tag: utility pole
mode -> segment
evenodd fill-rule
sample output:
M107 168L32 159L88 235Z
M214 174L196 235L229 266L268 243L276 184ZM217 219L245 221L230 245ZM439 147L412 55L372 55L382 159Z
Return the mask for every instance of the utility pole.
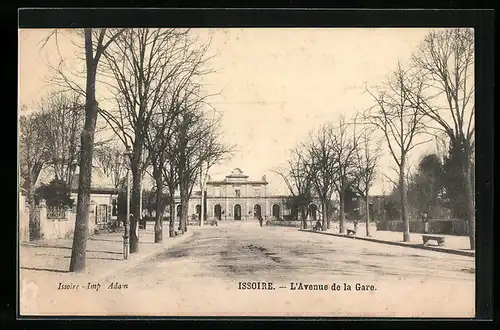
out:
M142 220L142 210L143 204L142 200L143 196L142 183L141 181L140 195L139 208L139 219Z
M142 216L143 198L143 191L142 187L143 183L143 178L141 178L140 186L139 203L139 225L142 221ZM146 225L144 222L144 229L146 229Z
M201 163L200 170L200 180L201 196L201 200L200 223L200 227L203 227L204 223L204 181L203 170L203 166Z
M128 233L130 222L130 170L127 170L127 192L126 213L126 219L124 227L123 245L123 249L124 259L127 260L129 255L129 233Z
M127 260L129 255L129 237L130 215L130 194L131 196L130 189L130 168L128 168L127 171L127 190L126 213L126 217L124 225L123 246L123 251L124 259ZM132 154L130 150L127 147L127 151L123 154L129 161L130 163L130 158Z

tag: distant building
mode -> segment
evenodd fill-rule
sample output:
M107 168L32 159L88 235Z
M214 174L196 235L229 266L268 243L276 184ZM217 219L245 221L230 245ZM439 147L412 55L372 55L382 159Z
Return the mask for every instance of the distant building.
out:
M261 180L249 180L249 176L243 173L241 169L236 168L222 180L208 181L206 185L205 202L205 212L208 220L215 219L222 221L243 221L257 219L261 216L266 220L273 220L282 219L286 216L291 214L291 208L285 203L289 196L281 195L269 195L267 190L268 182L264 175ZM199 218L201 211L201 192L197 190L189 201L189 218L193 215ZM175 217L178 218L181 211L180 198L176 196L175 200L176 204ZM318 203L313 203L310 208L311 210L311 218L315 219L318 208Z

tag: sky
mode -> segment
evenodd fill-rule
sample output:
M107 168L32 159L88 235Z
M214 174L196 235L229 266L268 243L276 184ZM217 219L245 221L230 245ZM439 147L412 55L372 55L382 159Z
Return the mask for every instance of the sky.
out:
M289 157L291 148L301 141L305 141L309 132L328 122L337 123L340 116L344 115L348 118L372 105L374 100L364 91L365 84L372 85L378 84L385 80L398 62L407 63L429 30L394 28L388 29L366 28L309 28L233 28L229 29L194 29L202 41L212 37L211 50L218 55L210 61L210 66L218 71L203 79L207 93L221 93L211 99L211 104L223 114L222 124L223 138L227 143L238 146L234 156L210 170L211 179L221 179L235 168L239 168L254 180L266 175L271 193L287 194L285 183L272 170L284 165ZM47 35L48 30L19 30L19 104L33 104L53 87L46 82L51 73L48 63L56 64L61 57L66 58L69 66L75 68L82 64L80 60L70 61L80 49L70 41L78 38L68 33L58 39L59 48L51 41L42 49L39 42ZM394 177L391 160L386 152L380 163L380 172ZM379 175L372 190L375 195L387 190L390 184ZM433 143L415 149L409 160L417 161L422 153L433 150ZM98 97L105 97L105 90L98 85Z

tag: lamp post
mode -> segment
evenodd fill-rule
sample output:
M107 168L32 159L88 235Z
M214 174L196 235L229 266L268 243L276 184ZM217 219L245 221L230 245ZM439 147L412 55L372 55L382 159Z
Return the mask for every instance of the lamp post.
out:
M143 182L141 177L140 187L139 206L139 223L142 223L142 208L143 204L142 201L143 197L142 182ZM146 224L144 221L144 229L146 229Z
M205 211L204 204L204 195L205 179L203 175L203 164L201 164L200 169L200 182L201 198L200 217L200 227L203 227L204 225L204 215Z
M124 225L123 246L123 250L124 260L127 260L129 255L129 236L130 214L130 169L131 168L127 169L127 190L126 213L126 217ZM131 159L128 157L131 157L132 153L128 147L127 150L124 154L125 157Z

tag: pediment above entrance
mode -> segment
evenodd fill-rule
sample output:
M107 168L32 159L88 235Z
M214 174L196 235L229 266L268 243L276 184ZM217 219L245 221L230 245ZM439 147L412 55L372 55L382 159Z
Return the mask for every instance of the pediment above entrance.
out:
M244 179L248 178L248 175L245 175L241 169L239 168L235 168L231 173L230 175L226 176L226 178L235 178Z

